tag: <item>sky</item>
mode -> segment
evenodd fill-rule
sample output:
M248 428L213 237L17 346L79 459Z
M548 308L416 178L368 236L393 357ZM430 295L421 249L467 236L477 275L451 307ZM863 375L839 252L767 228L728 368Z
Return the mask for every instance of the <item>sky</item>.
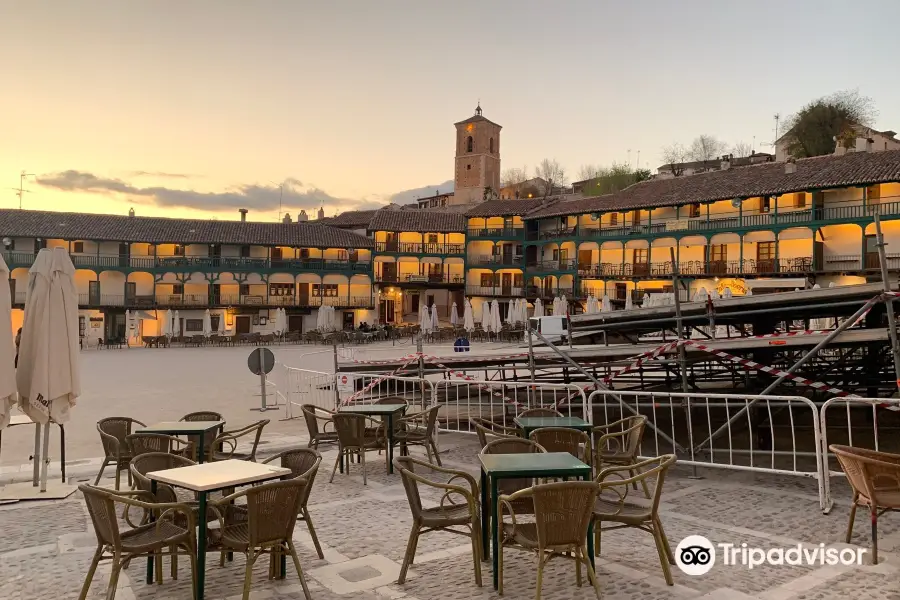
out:
M900 81L896 65L900 40L889 24L900 22L900 2L889 0L704 1L510 0L436 2L428 0L303 0L155 0L147 3L112 0L0 0L0 141L0 208L18 207L19 173L26 172L23 208L125 214L131 206L140 215L233 219L244 206L253 220L276 220L280 202L291 215L324 207L327 216L355 208L369 208L452 189L455 122L471 116L479 100L486 117L501 125L501 167L533 167L544 158L556 159L574 180L581 165L621 163L656 169L664 146L708 133L728 143L754 143L758 151L772 150L775 114L790 115L812 99L850 88L872 98L879 112L875 128L900 130Z

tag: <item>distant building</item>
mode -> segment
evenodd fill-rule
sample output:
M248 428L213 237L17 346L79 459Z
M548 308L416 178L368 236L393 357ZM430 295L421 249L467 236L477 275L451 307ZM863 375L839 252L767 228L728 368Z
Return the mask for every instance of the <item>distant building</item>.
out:
M727 155L715 159L703 161L693 161L677 163L670 163L662 165L657 168L657 176L683 176L715 171L736 167L743 167L762 163L776 161L776 156L769 153L753 152L749 157L735 157ZM588 182L577 182L576 184Z
M840 154L869 151L874 152L900 149L900 140L896 139L896 132L890 130L884 131L879 131L860 125L854 126L855 138L849 141L850 148L847 148L841 144L837 144L835 153ZM788 151L789 141L788 131L775 142L775 156L777 161L783 162L790 156Z
M547 195L549 191L549 182L542 178L538 177L534 177L525 181L500 188L499 195L500 199L522 199L535 198Z
M320 220L325 218L325 216L324 207L320 207L320 208L318 211L317 218Z
M415 206L421 209L430 209L446 207L448 204L452 204L451 199L455 196L453 192L444 193L442 194L436 189L435 195L417 199Z

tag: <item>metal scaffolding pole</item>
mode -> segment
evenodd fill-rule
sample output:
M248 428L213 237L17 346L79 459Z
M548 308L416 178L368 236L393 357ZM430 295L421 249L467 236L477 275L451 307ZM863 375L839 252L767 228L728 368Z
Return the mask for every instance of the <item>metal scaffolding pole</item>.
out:
M674 294L675 311L677 332L677 339L682 342L684 338L684 328L681 310L680 291L678 264L676 260L674 248L670 247L670 257L672 265L672 275ZM684 343L679 343L677 349L678 364L683 392L689 394L689 386L687 374L687 366L686 353ZM689 396L682 399L682 404L684 409L689 440L693 440L692 429L692 424L691 405ZM697 470L695 464L692 468L692 473L691 477L697 478Z
M879 259L883 288L886 293L884 297L888 326L888 331L891 344L891 349L897 385L900 387L900 345L898 345L898 339L893 304L893 297L889 293L892 291L890 285L884 239L881 227L879 214L877 212L874 216L874 220L876 231L876 243Z

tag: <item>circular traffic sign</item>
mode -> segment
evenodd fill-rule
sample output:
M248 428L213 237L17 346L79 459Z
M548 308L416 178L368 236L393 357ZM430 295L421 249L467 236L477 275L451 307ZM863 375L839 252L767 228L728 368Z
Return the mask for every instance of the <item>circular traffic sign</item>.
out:
M248 358L248 368L253 374L258 375L264 373L269 374L274 367L275 360L274 355L268 348L259 348L252 351Z

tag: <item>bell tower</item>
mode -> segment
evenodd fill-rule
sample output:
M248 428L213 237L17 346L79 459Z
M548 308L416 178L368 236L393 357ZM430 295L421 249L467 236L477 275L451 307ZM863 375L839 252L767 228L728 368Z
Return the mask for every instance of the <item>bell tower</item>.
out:
M499 151L501 126L484 117L479 103L473 116L456 124L455 191L451 200L451 204L477 204L483 200L486 187L490 189L499 194L500 180L500 155Z

